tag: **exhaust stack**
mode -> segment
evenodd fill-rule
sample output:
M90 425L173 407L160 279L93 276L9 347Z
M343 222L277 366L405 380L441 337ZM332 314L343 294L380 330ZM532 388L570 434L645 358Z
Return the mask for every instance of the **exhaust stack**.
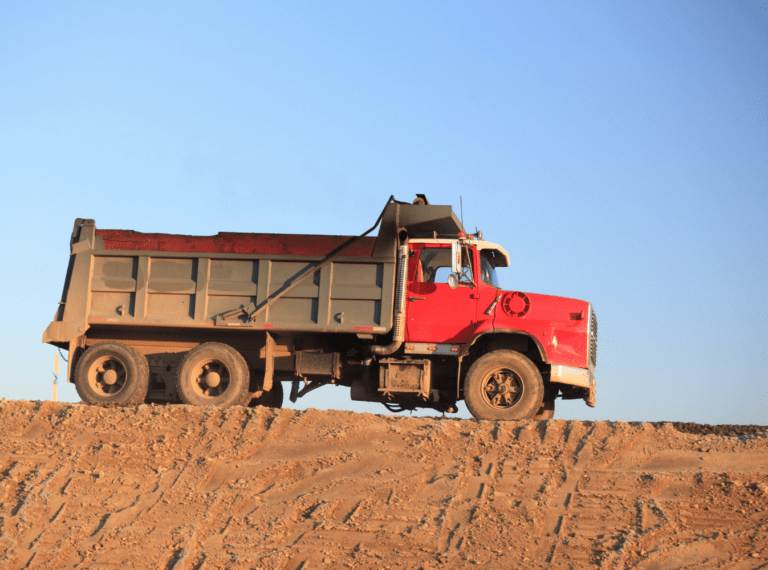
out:
M405 304L407 284L408 266L408 245L400 245L398 249L398 272L396 288L395 321L393 331L393 339L390 344L383 346L370 346L371 353L375 355L384 356L392 354L399 349L404 340L405 318Z

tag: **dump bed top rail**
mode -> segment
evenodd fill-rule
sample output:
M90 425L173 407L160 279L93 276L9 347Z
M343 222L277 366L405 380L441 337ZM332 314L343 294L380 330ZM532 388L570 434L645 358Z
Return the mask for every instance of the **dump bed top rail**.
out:
M324 256L343 243L353 238L353 236L279 234L242 233L222 232L212 236L197 236L154 233L143 233L130 230L102 230L96 229L95 236L102 241L104 249L122 251L148 251L190 253L221 253L244 254L312 256ZM372 256L376 238L362 238L343 252L345 256Z

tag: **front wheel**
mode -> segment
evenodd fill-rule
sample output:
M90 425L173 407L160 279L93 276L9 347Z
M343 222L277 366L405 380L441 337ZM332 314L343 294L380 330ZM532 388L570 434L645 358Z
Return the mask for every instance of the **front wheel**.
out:
M483 420L519 420L532 418L541 408L544 397L544 384L540 372L530 359L517 352L509 350L498 350L485 354L472 364L466 376L464 394L467 407L475 418Z
M184 357L179 365L177 379L177 392L183 403L192 405L225 407L246 404L249 398L249 373L247 364L242 355L230 346L219 343L204 343L189 351Z

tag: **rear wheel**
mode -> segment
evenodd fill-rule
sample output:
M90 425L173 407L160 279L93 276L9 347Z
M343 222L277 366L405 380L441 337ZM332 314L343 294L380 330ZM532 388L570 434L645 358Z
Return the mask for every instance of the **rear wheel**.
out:
M540 372L530 359L517 352L509 350L499 350L482 355L470 368L465 381L464 394L467 407L475 418L486 420L516 420L533 418L542 405L544 394L544 385Z
M87 349L80 358L75 370L75 385L78 393L83 401L89 404L107 404L134 405L143 402L148 390L149 368L146 357L131 347L122 343L109 341L96 344Z
M225 407L246 404L249 396L249 372L246 362L240 353L228 345L217 343L206 343L198 346L186 354L179 365L177 379L177 392L182 402L193 405Z

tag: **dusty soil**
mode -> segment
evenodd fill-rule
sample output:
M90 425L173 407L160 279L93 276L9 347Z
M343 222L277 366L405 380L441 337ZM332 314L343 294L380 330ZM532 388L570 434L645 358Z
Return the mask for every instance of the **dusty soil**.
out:
M504 423L380 416L337 411L197 408L187 406L104 408L46 402L2 401L0 409L0 568L171 568L178 569L249 568L513 568L642 568L754 569L768 567L768 439L765 426L698 426L694 424L555 421Z

